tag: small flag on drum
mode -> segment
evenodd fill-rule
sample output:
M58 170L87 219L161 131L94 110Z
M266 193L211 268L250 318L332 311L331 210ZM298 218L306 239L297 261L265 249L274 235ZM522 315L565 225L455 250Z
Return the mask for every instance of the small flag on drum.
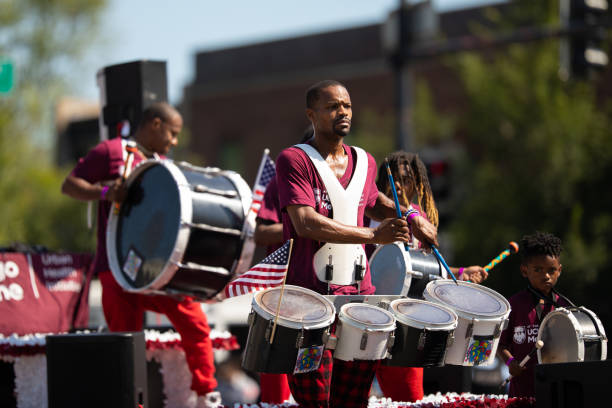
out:
M290 257L291 239L278 249L269 255L262 261L249 269L249 270L227 285L224 291L227 298L243 295L268 288L277 286L282 284L287 271Z
M263 165L255 183L252 195L252 201L251 210L256 214L257 214L261 206L263 199L264 194L268 184L275 176L275 163L269 156L266 151L263 160Z

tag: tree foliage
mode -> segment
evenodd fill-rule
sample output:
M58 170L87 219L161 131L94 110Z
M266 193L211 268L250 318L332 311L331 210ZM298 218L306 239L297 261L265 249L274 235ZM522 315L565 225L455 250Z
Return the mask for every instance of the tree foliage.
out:
M82 228L86 206L60 195L61 182L67 171L56 169L51 162L51 151L40 134L51 134L53 105L57 97L67 90L67 80L79 70L85 48L90 42L106 0L0 0L0 56L13 62L15 69L15 83L10 95L0 95L0 197L2 201L0 215L0 247L17 242L42 245L52 249L79 250L92 249L92 236Z
M465 137L464 154L457 164L457 183L461 184L463 193L455 201L455 217L451 229L458 261L475 263L475 259L490 259L506 247L508 242L539 230L551 232L563 239L565 250L562 256L563 272L558 287L578 304L584 305L611 320L609 302L602 289L610 284L609 272L612 262L607 251L612 245L612 199L608 179L612 169L611 109L607 101L598 99L596 91L597 82L562 82L558 76L558 38L529 44L512 45L486 55L466 54L455 59L469 101L458 124ZM549 23L557 14L555 1L517 1L513 12L503 16L503 25L507 27L529 21L536 24ZM526 284L518 271L518 258L503 263L494 269L487 284L508 296ZM492 19L502 21L501 16L491 13Z

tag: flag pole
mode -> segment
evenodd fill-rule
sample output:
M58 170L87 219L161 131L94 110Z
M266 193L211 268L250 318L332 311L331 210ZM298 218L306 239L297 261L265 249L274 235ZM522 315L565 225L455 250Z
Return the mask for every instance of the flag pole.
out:
M269 344L272 344L274 339L277 323L280 311L280 308L284 291L286 277L288 273L291 256L293 243L293 239L290 239L289 253L288 257L287 266L287 270L285 273L281 286L281 290L277 307L277 309L272 330L269 342Z

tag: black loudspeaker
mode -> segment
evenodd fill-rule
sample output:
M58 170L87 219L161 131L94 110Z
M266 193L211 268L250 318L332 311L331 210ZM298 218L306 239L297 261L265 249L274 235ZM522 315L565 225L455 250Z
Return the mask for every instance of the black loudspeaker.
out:
M103 121L108 131L107 138L116 137L115 131L118 123L128 119L130 125L130 134L133 134L140 120L142 111L152 104L158 102L164 102L168 100L167 91L167 82L166 61L159 61L142 60L104 67L98 73L98 85L104 89L100 90Z
M70 121L63 133L59 135L57 149L56 147L57 161L57 165L74 165L77 161L88 153L90 149L97 145L99 141L99 122L97 117L91 119Z
M579 408L610 406L609 395L612 385L612 360L594 361L567 363L543 364L536 365L535 374L536 404L537 408Z
M147 375L144 334L140 332L118 333L71 334L46 336L48 407L53 408L131 408L148 407L147 392Z

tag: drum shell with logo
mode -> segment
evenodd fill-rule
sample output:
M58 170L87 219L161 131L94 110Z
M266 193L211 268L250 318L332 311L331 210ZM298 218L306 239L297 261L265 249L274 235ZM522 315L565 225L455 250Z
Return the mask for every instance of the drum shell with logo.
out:
M437 303L414 299L398 299L390 303L389 309L396 319L395 339L389 357L383 363L392 366L415 367L430 367L443 366L447 348L454 341L454 331L457 326L458 318L453 310ZM408 311L407 307L413 309Z
M340 308L335 333L337 340L333 357L344 361L363 360L381 360L387 357L388 350L392 345L395 326L395 319L391 313L379 307L363 303L347 303Z
M176 163L170 160L147 160L139 164L131 173L126 182L128 189L127 199L121 204L119 214L111 210L107 231L107 249L110 268L117 282L127 291L139 293L183 294L205 299L213 296L221 290L233 276L233 269L243 247L242 228L251 200L249 187L237 173L213 168L196 167L184 162Z
M421 299L426 286L431 280L447 278L447 273L435 256L420 249L410 248L406 250L403 243L398 242L380 246L373 252L369 262L373 284L376 288L376 294L383 295L395 295L408 296Z
M539 364L591 361L605 360L607 356L607 338L603 325L595 313L584 307L569 307L567 308L557 308L546 315L540 325L537 340L543 342L543 347L537 351Z
M242 360L242 367L253 372L274 373L293 373L300 348L324 345L335 317L335 306L323 296L311 290L291 285L285 285L281 310L277 323L272 344L270 343L280 288L272 288L256 293L252 302L252 309L249 319L249 332ZM305 319L293 318L286 312L287 308L301 309L301 311L316 309L317 316Z
M424 293L424 299L434 302L439 303L453 310L458 315L458 323L454 333L454 341L446 350L445 364L470 366L479 365L489 365L494 361L501 334L507 323L511 308L509 302L500 294L489 288L473 283L462 281L455 283L451 280L437 280L429 283ZM478 352L478 344L486 344L486 348L482 353Z

